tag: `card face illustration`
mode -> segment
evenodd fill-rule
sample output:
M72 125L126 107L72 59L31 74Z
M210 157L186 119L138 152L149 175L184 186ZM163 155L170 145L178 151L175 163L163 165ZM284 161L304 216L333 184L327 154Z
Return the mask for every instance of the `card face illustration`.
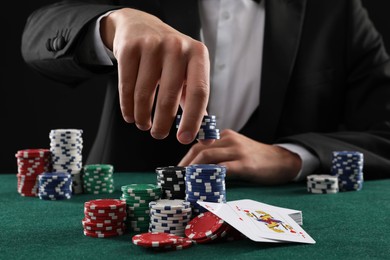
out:
M250 239L259 242L294 242L315 244L315 240L311 238L289 215L298 212L290 209L286 209L266 204L251 200L238 200L225 203L214 203L198 201L198 203L224 220L242 233Z

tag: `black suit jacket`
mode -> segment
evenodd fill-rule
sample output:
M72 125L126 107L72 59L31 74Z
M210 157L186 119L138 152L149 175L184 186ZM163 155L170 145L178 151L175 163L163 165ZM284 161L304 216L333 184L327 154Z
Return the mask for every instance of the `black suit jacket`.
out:
M240 132L254 139L265 143L288 142L302 145L318 157L321 163L319 173L327 174L330 170L332 150L351 150L363 152L365 157L364 173L366 179L390 177L390 62L383 45L381 37L375 29L359 0L266 0L266 13L262 79L260 105ZM30 16L25 28L22 41L22 54L28 64L46 77L71 85L75 85L97 75L106 75L108 84L102 119L96 139L87 163L113 163L118 170L153 170L158 166L175 165L190 147L178 143L175 138L175 128L167 139L162 141L153 140L147 132L142 132L124 122L121 116L118 103L116 67L109 67L82 62L79 47L89 23L104 12L118 8L114 3L106 1L73 2L67 1L39 9ZM199 21L197 0L126 0L119 4L143 10L155 15L182 32L199 40L200 19ZM62 30L67 32L65 44L54 51L48 51L48 39L52 39ZM84 49L83 54L94 60L94 53Z

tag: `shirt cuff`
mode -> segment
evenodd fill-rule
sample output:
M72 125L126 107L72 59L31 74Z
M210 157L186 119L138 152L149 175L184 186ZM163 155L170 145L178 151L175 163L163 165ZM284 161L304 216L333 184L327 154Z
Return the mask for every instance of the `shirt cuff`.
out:
M90 65L103 65L112 66L115 58L111 50L108 49L104 44L101 38L100 31L100 23L101 19L107 16L115 10L112 10L102 15L95 20L89 27L86 35L81 45L80 60L84 63Z
M302 166L301 169L297 175L293 180L294 182L298 182L304 180L308 175L312 174L318 169L320 164L319 159L305 148L299 145L290 143L286 143L282 144L274 144L276 145L286 149L296 154L300 157L302 162Z

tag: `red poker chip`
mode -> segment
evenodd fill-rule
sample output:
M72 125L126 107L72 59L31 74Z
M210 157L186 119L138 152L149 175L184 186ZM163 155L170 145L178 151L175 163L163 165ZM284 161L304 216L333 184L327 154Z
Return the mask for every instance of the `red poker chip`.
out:
M117 214L115 213L111 213L99 214L91 212L85 211L84 210L84 215L92 219L96 218L96 220L101 218L104 219L119 219L125 217L127 217L126 213L120 212L122 213Z
M18 179L27 180L36 181L37 179L37 175L26 175L20 173L16 174L16 175Z
M185 235L189 238L193 240L200 240L209 238L218 233L220 228L225 226L225 221L214 214L208 211L208 212L201 213L191 220L188 224L185 229Z
M105 238L110 237L119 236L124 234L124 232L111 232L97 233L92 231L88 231L84 230L83 232L85 236L93 237L98 238Z
M198 244L202 244L216 242L220 241L227 237L228 233L231 230L230 225L226 224L224 226L219 229L216 233L208 237L200 239L193 239L194 242Z
M37 197L37 194L35 193L27 193L19 192L20 195L24 197Z
M84 208L84 213L88 213L87 212L92 214L92 216L97 216L101 215L104 216L108 214L108 215L113 214L118 215L126 213L126 207L121 207L123 208L111 209L95 209L93 210L88 208Z
M181 241L182 237L173 234L160 232L146 232L148 233L144 233L138 234L133 236L132 239L133 244L144 247L153 248L161 248L166 246L170 246L176 244Z
M84 217L82 221L89 225L94 225L98 226L107 225L113 225L111 226L120 225L118 224L123 223L123 221L117 220L106 219L102 220L94 220Z
M122 225L118 226L110 226L99 228L87 226L83 226L84 230L97 233L115 232L124 232L124 231L126 227L123 223Z
M51 155L51 153L49 149L37 148L39 149L26 149L17 151L17 152L15 155L15 157L19 158L23 158L40 157L46 157Z
M109 216L101 217L89 216L85 214L84 213L85 218L90 220L92 222L103 222L107 220L111 220L117 222L122 222L126 220L127 218L126 214L119 216Z
M125 208L126 206L126 202L119 199L97 199L95 200L91 200L84 203L84 208L92 210L106 209L110 209L114 210L120 208Z
M83 227L85 230L100 231L105 231L105 232L109 231L120 230L124 230L126 227L125 223L121 222L117 222L119 223L115 225L108 224L104 225L94 225L89 223L83 222Z
M181 238L180 238L177 243L172 245L163 247L158 249L170 251L173 250L180 250L188 248L192 246L193 244L192 240L188 238L183 238L185 237Z

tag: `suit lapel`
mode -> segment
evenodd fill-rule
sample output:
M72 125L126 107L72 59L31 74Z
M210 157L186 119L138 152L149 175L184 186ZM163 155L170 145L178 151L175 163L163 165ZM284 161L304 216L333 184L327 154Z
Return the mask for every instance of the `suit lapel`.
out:
M257 126L259 140L270 144L274 139L279 121L282 111L287 87L290 78L297 53L302 29L306 3L306 0L270 0L265 3L266 12L263 57L262 81L260 97L260 104L258 112L259 121L261 125Z

